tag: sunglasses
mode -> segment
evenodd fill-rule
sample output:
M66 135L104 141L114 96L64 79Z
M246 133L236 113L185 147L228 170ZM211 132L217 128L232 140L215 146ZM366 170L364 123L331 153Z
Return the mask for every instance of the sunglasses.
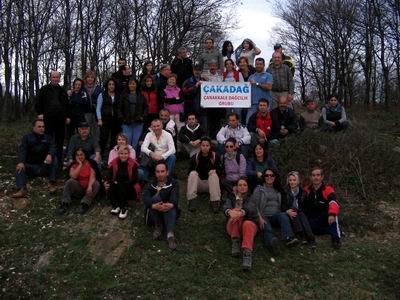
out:
M272 178L276 176L273 174L265 174L265 177L272 177Z
M225 148L234 148L234 145L226 145Z

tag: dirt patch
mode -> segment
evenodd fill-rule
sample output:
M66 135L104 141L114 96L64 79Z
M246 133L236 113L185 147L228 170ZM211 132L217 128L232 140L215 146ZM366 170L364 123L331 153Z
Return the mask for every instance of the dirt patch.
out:
M30 202L28 198L19 198L17 199L13 199L13 208L16 209L21 210L27 207L29 203Z
M120 258L125 252L133 243L132 239L126 233L119 231L113 231L105 233L104 235L99 235L92 237L88 245L89 250L92 255L95 259L100 259L106 264L112 266L116 264Z
M41 255L38 261L33 268L35 272L38 272L49 265L50 263L50 261L54 254L54 250L51 250Z

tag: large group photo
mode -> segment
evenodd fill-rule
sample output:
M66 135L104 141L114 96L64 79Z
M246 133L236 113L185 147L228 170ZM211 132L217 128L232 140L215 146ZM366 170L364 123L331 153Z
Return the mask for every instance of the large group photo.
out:
M324 53L315 48L324 31L315 31L316 36L292 23L286 14L278 14L287 27L275 28L267 43L255 32L242 37L232 29L226 29L211 15L207 25L194 24L193 39L177 41L180 16L164 18L162 9L173 13L175 7L161 6L158 13L163 22L174 20L169 32L162 31L164 44L151 48L150 33L144 29L133 36L117 24L117 42L114 47L106 46L97 55L111 51L106 58L86 59L95 40L77 42L68 54L45 65L45 57L59 52L50 47L36 63L15 65L28 73L10 72L13 59L17 62L22 53L20 47L0 62L6 66L1 79L0 168L0 292L6 299L33 298L260 299L279 298L395 298L400 283L396 275L400 262L397 254L400 207L395 198L399 189L396 165L400 163L398 92L395 69L399 64L390 48L385 59L393 59L392 74L378 64L379 52L370 65L361 46L350 68L352 54L331 52L327 41ZM215 1L221 11L228 10L228 2L256 13L257 5L250 1ZM279 9L291 11L293 19L305 7L311 12L312 8L290 1ZM178 15L180 5L207 11L206 4L176 2ZM8 1L4 15L9 18L19 10L13 1ZM144 8L146 4L119 5L127 10ZM339 1L346 11L355 14L350 3ZM89 7L81 1L74 9L86 12ZM298 37L298 32L310 35L309 44ZM149 12L143 24L155 26ZM132 16L121 14L121 19L141 16L138 10ZM144 44L132 53L132 42ZM13 37L9 29L4 36Z

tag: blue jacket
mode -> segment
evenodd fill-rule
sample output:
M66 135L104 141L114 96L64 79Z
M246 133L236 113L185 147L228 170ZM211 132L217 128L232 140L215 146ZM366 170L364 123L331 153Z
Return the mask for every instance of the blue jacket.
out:
M48 134L39 135L33 132L24 135L22 139L21 145L20 145L17 157L17 163L42 164L49 153L53 158L56 153L56 149L51 136L47 135Z

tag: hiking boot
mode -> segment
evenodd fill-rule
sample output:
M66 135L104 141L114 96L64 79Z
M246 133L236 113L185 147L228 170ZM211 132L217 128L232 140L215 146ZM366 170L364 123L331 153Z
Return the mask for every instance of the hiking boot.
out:
M79 213L82 215L84 215L89 209L89 205L85 204L87 203L82 203L81 206Z
M195 212L196 210L196 204L197 198L189 200L188 201L188 210L191 212Z
M279 255L280 251L280 243L278 239L279 238L273 237L270 244L269 249L272 255L276 256Z
M111 214L118 215L119 214L121 209L118 207L114 207L110 212Z
M341 247L341 243L340 239L334 239L336 240L332 240L332 245L331 243L332 248L336 249L334 250L339 250Z
M162 227L158 225L155 225L155 227L153 233L153 239L156 240L160 240L162 235Z
M218 213L219 211L220 205L220 201L211 201L211 206L213 213Z
M286 248L287 247L292 247L298 244L299 242L300 241L296 238L292 237L287 237L285 241Z
M55 194L57 191L57 185L56 187L55 183L51 182L50 184L49 182L48 189L49 194Z
M16 193L12 194L12 198L26 198L27 196L27 190L23 188L19 190Z
M232 246L231 255L234 257L239 257L241 252L240 241L240 239L232 239Z
M170 238L169 236L167 240L168 244L168 248L172 251L176 249L177 247L177 242L175 236L170 236Z
M58 215L63 215L67 212L69 205L66 203L62 202L60 206L56 209L58 210L56 211Z
M308 242L308 246L309 246L311 250L315 250L317 248L317 244L315 240L310 241Z
M246 249L243 251L243 255L242 268L244 270L250 270L252 266L252 250Z
M118 218L123 220L124 219L127 217L128 211L126 208L122 208L118 216Z

